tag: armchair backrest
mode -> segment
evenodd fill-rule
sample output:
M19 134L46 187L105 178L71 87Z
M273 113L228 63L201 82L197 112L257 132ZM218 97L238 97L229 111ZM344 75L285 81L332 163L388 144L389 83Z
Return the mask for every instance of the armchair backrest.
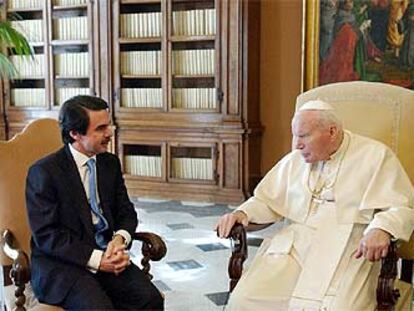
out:
M21 133L17 135L9 141L4 142L0 141L0 232L8 228L15 236L20 248L30 255L30 229L28 223L25 202L25 185L28 168L37 160L61 147L62 143L58 122L53 119L39 119L27 125ZM0 265L8 265L12 262L3 254L2 248L0 248Z
M353 132L373 138L382 142L389 146L395 152L402 163L414 185L414 163L413 159L414 145L413 132L414 134L414 91L400 87L382 83L357 81L355 82L345 82L330 84L312 89L302 94L297 97L296 108L300 107L304 103L313 99L321 99L326 101L335 107L344 122L344 128L351 130Z
M414 91L400 87L382 83L372 82L354 81L356 82L344 82L326 85L312 89L298 96L296 103L296 109L309 100L320 99L325 101L334 106L337 110L339 115L344 122L344 128L351 130L353 132L373 138L386 144L396 153L412 182L414 185L414 163L413 159L414 147ZM414 258L414 248L410 248L410 254L404 252L404 257L409 258Z

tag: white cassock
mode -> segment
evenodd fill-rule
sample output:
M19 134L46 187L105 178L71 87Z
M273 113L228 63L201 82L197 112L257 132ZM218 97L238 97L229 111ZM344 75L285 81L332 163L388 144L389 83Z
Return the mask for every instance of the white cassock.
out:
M291 152L273 167L256 188L253 196L238 208L246 213L250 222L267 223L283 219L287 223L273 238L264 241L248 270L246 270L231 296L228 310L365 310L376 310L376 289L380 266L379 262L372 263L362 258L355 259L354 254L363 235L372 228L380 228L390 233L395 238L408 241L414 227L414 190L408 177L397 158L389 148L374 140L345 131L344 139L339 149L328 161L311 164L306 164L298 151Z

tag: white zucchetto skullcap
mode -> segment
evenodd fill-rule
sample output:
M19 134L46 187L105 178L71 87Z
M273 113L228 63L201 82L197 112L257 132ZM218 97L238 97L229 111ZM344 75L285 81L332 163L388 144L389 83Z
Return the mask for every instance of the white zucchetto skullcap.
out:
M311 110L331 110L334 114L335 109L333 106L319 99L315 99L317 100L311 100L303 104L298 110L298 111Z

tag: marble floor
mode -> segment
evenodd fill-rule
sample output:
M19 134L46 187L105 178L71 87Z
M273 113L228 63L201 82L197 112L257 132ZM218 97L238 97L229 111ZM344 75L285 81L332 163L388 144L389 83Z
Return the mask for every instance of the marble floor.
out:
M233 210L231 206L172 201L159 201L147 199L133 199L140 219L138 230L154 232L162 236L168 248L166 257L159 262L153 262L151 272L154 276L153 282L166 297L166 311L184 311L225 310L228 297L228 282L227 267L230 254L230 244L228 240L217 238L213 228L220 216ZM248 234L248 249L249 257L244 265L248 265L264 238L272 235L278 228L272 226L264 230ZM132 260L139 265L141 259L140 242L134 242L131 251ZM0 311L3 299L0 291ZM2 284L0 279L0 289Z
M166 310L182 311L187 310L224 310L228 295L228 283L227 266L230 253L230 245L228 240L217 238L213 229L219 217L233 210L225 205L206 205L198 203L170 201L140 200L135 199L134 201L140 220L139 231L150 231L161 235L165 241L168 249L166 257L162 261L153 263L151 271L154 276L153 282L166 296ZM263 238L271 231L267 229L258 233L248 234L249 258L246 263L252 258ZM134 263L140 263L140 242L135 242L131 250Z

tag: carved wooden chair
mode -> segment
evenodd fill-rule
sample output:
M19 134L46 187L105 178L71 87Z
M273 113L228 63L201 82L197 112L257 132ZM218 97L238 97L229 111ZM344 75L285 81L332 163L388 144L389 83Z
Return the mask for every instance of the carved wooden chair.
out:
M30 229L28 223L25 205L25 180L29 166L37 160L49 153L53 152L62 146L59 127L57 121L52 119L39 119L31 123L19 134L9 141L0 143L0 240L1 244L0 253L0 259L2 267L5 287L10 285L14 289L15 303L13 308L10 296L8 302L6 293L6 302L11 310L25 310L26 296L33 297L32 293L25 294L25 289L30 280ZM149 259L157 261L164 257L166 253L166 245L157 234L145 232L138 232L134 234L133 239L142 241L142 248L143 258L141 262L145 274L151 279ZM35 310L63 310L60 308L31 301L30 308L35 304Z
M414 148L414 140L412 136L414 132L414 91L387 84L357 81L337 83L319 87L308 91L298 96L296 104L296 109L309 100L321 99L335 106L344 123L344 127L352 131L381 141L394 150L414 184L414 161L412 161L412 155ZM393 243L390 247L390 251L387 257L382 260L382 266L377 288L377 310L411 310L412 280L414 252L414 239L412 235L410 242L401 244ZM233 247L228 269L230 280L230 292L235 287L242 273L243 263L247 257L247 244L246 231L253 231L267 227L269 224L265 225L251 224L246 228L239 224L234 226L230 234ZM399 273L399 289L395 288L394 281ZM397 265L399 258L401 262Z

